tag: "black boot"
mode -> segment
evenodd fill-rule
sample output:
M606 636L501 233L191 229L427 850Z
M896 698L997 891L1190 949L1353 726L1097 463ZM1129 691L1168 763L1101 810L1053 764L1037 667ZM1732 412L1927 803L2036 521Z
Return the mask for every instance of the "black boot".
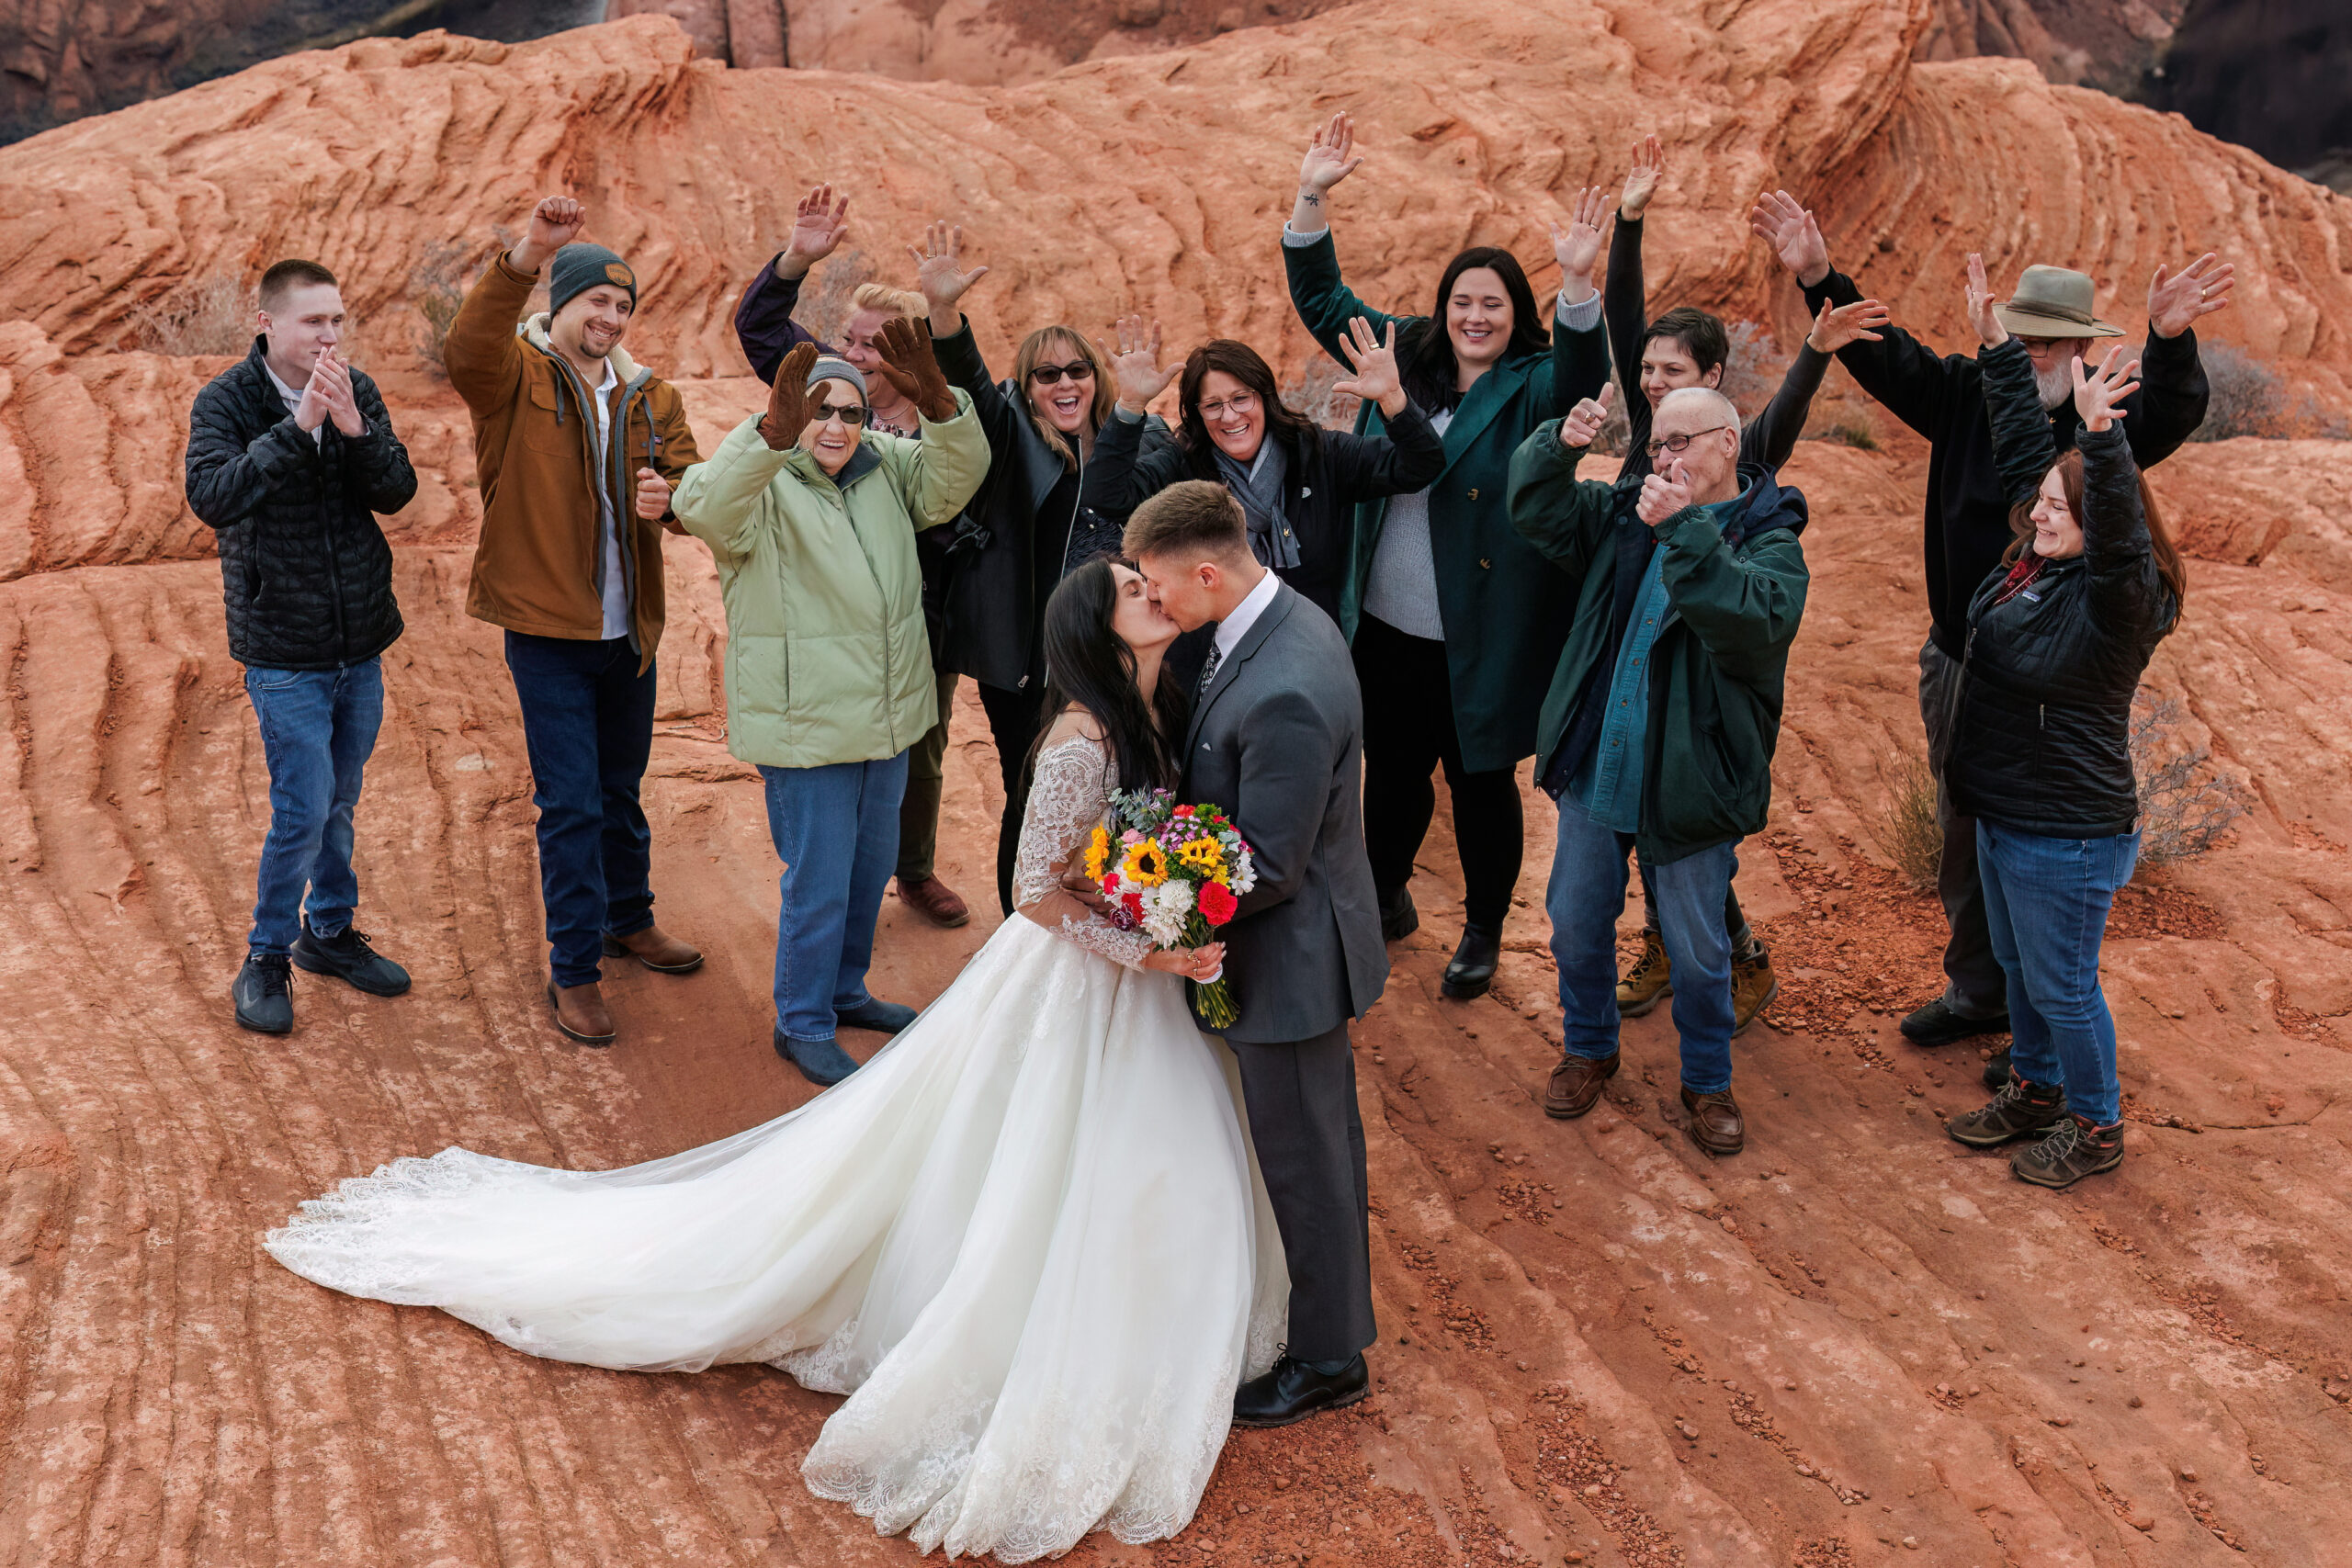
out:
M236 1022L248 1030L276 1034L289 1033L294 1024L290 996L290 963L286 954L254 953L247 957L232 987Z
M302 931L291 948L292 962L306 972L340 977L365 993L383 997L400 996L411 988L411 977L402 967L373 951L368 936L350 927L332 937L320 936L303 917Z
M1396 942L1412 935L1419 928L1418 913L1408 887L1400 887L1392 895L1381 897L1379 906L1383 942Z
M1462 1000L1483 996L1489 989L1500 954L1500 928L1466 923L1457 951L1442 974L1442 995Z

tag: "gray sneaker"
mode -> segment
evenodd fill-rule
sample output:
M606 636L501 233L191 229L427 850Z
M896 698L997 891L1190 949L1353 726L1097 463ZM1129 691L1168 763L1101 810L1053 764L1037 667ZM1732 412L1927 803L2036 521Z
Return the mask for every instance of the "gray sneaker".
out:
M2069 1121L2064 1088L2030 1083L2013 1075L1990 1103L1975 1111L1951 1118L1945 1126L1952 1139L1973 1147L1990 1148L2022 1137L2040 1136L2060 1122Z
M2095 1127L2076 1116L2067 1115L2045 1136L2011 1157L2012 1173L2024 1181L2054 1189L2064 1188L2087 1176L2110 1171L2121 1165L2123 1155L2120 1122L2104 1128Z

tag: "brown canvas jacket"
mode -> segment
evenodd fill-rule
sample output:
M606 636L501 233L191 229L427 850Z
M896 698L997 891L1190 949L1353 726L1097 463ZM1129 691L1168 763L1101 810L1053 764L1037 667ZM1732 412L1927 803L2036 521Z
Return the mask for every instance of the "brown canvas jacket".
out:
M597 473L591 390L548 341L545 316L518 321L537 276L517 271L502 252L471 289L447 333L447 373L471 412L484 513L473 561L467 609L476 618L524 634L578 640L602 637L602 561L596 488L605 486L623 528L632 641L644 670L654 657L665 618L661 525L635 516L635 473L649 466L674 484L699 459L679 393L616 350L610 357L619 383L613 395L614 439L605 472Z

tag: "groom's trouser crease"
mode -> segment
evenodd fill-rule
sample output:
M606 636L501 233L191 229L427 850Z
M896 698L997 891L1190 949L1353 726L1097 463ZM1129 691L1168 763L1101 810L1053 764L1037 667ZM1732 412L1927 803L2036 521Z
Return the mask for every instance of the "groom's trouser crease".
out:
M1250 1131L1286 1254L1292 1285L1287 1338L1289 1354L1304 1360L1346 1360L1376 1339L1370 1283L1366 1148L1347 1025L1325 1033L1298 1043L1266 1044L1229 1043L1239 1065Z

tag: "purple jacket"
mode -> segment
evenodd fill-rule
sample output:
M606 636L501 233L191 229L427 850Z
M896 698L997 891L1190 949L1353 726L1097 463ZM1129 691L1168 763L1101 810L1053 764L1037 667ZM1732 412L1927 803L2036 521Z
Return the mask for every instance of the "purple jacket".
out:
M734 318L739 343L754 373L764 382L772 384L778 366L792 348L801 343L817 343L821 354L836 352L821 343L793 319L800 289L800 281L782 279L776 274L776 258L772 258L746 290Z

